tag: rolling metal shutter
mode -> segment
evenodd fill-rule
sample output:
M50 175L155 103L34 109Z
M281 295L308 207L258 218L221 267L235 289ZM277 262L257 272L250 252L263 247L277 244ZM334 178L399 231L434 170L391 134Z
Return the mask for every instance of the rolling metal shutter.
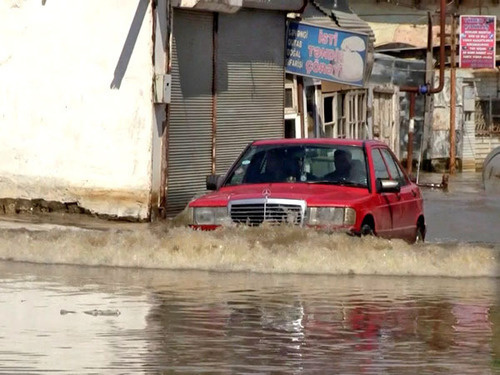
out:
M244 9L234 14L220 14L218 22L216 66L217 109L216 148L216 173L224 174L247 144L256 139L284 137L284 79L285 17L284 12Z
M168 131L168 145L167 216L172 216L182 210L194 195L205 190L205 176L211 173L212 143L212 81L213 71L212 67L213 45L212 41L213 29L213 14L175 9L174 14L172 54L172 91L169 126Z

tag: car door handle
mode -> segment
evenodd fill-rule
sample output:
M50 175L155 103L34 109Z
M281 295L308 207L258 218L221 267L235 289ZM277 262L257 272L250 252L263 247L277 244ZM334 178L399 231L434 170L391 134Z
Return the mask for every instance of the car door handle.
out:
M416 191L415 190L411 190L413 197L416 197L417 195Z

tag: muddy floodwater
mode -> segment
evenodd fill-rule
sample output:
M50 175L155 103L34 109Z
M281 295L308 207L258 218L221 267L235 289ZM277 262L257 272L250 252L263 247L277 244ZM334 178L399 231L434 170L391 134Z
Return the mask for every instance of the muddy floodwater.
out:
M477 173L451 178L449 191L426 189L424 193L429 230L426 244L410 245L402 241L351 237L292 227L228 228L206 233L168 224L111 224L93 220L20 218L3 218L0 222L0 374L345 374L500 374L500 199L483 193Z

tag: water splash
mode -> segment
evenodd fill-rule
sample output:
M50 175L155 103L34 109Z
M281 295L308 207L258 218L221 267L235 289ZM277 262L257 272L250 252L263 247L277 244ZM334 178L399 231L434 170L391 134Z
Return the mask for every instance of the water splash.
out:
M382 275L469 277L500 277L500 245L455 243L411 245L399 240L387 240L371 237L358 238L340 234L330 234L308 229L288 226L251 228L247 227L224 228L211 232L194 231L185 227L168 227L164 225L147 225L129 229L85 229L77 230L73 227L56 226L39 230L0 228L0 259L6 260L47 264L68 264L90 266L132 267L137 268L179 270L188 269L209 271L274 273L279 274Z

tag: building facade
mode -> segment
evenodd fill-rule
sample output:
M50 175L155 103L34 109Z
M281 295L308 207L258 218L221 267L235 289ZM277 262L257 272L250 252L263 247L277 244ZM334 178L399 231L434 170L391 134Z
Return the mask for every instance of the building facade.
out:
M412 82L410 72L415 72L415 69L404 70L399 67L400 75L399 80L402 85L415 85L431 83L433 87L438 87L440 63L444 64L444 83L443 90L433 95L418 95L413 143L413 161L422 159L422 165L428 170L449 170L450 148L455 146L456 165L460 171L481 169L485 157L500 141L500 105L500 91L497 90L499 77L498 68L484 69L459 68L459 48L455 49L456 80L452 85L450 79L452 33L458 46L459 37L459 15L483 15L500 16L500 8L495 1L478 2L470 0L446 3L445 46L445 58L441 63L439 54L439 37L441 33L439 23L440 1L431 0L421 1L412 0L380 2L376 0L356 0L351 5L354 11L371 26L376 37L375 51L403 60L428 62L423 71L420 67L416 69L424 74L419 82ZM407 158L409 117L408 111L402 110L400 118L400 136L401 158ZM451 146L450 127L452 106L455 112L454 133L455 145ZM431 32L431 54L426 56L428 45L428 21L430 15L433 26ZM451 87L455 87L455 104L451 105ZM452 16L454 16L456 28L452 31ZM498 51L498 25L495 31Z
M400 110L399 91L396 80L392 76L392 70L386 69L380 59L376 59L374 54L375 36L369 24L353 12L348 1L318 0L310 0L300 16L300 21L327 30L333 30L355 37L360 34L366 41L363 80L351 85L348 80L330 79L307 76L303 78L289 73L286 84L288 92L285 113L286 137L313 137L379 139L387 142L398 156L400 152L399 141L400 136L399 115ZM349 70L351 64L347 59L342 69Z

